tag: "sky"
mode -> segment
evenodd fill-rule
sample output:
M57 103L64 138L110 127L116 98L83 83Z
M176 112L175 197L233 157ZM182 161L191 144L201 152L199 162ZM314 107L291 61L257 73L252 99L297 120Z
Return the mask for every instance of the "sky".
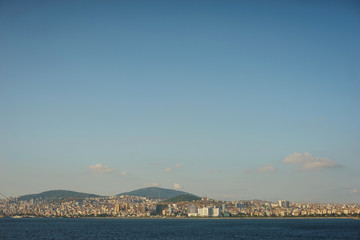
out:
M208 1L124 1L19 1L1 0L0 5L0 192L7 196L13 196L62 189L106 195L113 195L145 187L154 186L180 190L221 200L261 199L272 201L284 199L296 202L360 202L360 5L358 1L291 1Z

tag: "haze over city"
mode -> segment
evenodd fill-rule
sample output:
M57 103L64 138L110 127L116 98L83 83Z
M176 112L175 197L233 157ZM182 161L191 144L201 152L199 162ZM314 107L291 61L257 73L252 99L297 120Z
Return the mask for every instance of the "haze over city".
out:
M0 192L7 196L21 195L55 189L63 189L105 195L113 195L140 188L154 186L174 189L222 200L259 199L274 201L284 199L294 202L359 202L360 196L360 44L360 5L357 1L94 1L0 1Z

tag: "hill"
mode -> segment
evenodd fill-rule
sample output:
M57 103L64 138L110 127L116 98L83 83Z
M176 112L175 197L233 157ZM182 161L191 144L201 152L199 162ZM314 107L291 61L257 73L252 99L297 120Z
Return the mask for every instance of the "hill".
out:
M52 190L50 191L46 191L41 193L35 194L24 195L19 197L19 200L23 200L40 199L50 201L58 200L63 199L76 198L76 199L80 198L80 199L84 198L95 197L100 197L99 195L84 193L77 192L65 190Z
M187 201L187 202L196 201L202 199L199 197L194 195L182 194L184 195L180 195L166 200L163 202L168 202L173 203Z
M117 195L117 196L124 195L139 196L144 197L155 198L164 199L168 199L181 195L186 195L195 196L195 195L181 191L156 187L147 187L149 188L144 188L136 190L129 192L122 193Z

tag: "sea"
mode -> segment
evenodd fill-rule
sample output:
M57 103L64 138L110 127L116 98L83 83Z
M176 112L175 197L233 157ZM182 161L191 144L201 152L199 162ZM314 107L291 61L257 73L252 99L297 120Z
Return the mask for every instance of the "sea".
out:
M16 218L2 218L0 221L0 240L7 239L11 240L20 239L40 240L43 239L82 239L86 240L97 239L105 240L122 239L203 239L209 240L214 239L314 239L349 239L353 240L360 239L360 220L352 219L236 219L128 219L106 218Z

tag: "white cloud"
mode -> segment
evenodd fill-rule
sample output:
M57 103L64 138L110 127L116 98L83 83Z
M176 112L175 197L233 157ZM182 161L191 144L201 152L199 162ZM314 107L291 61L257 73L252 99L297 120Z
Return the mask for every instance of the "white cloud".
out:
M176 163L175 168L181 168L183 166L181 164L177 164Z
M284 158L283 163L290 164L297 164L302 165L303 170L314 170L318 169L329 168L338 167L339 165L335 162L331 160L328 158L321 158L315 157L311 154L307 152L303 154L295 152Z
M122 171L120 174L123 176L127 175L127 171Z
M177 164L173 167L175 168L167 168L163 170L167 173L169 173L175 171L175 170L180 168L183 167L181 164Z
M350 190L350 192L351 194L355 194L359 192L359 190L357 189L354 189Z
M179 185L181 184L175 183L174 182L174 187L173 185L174 189L181 190L183 189L183 186Z
M161 186L157 183L152 183L148 184L145 184L145 187L157 187Z
M256 170L256 172L261 173L267 172L271 172L276 170L276 169L271 163L269 164L268 164Z
M115 172L116 170L109 167L101 164L99 163L98 163L94 165L90 165L88 168L94 173L108 173Z

